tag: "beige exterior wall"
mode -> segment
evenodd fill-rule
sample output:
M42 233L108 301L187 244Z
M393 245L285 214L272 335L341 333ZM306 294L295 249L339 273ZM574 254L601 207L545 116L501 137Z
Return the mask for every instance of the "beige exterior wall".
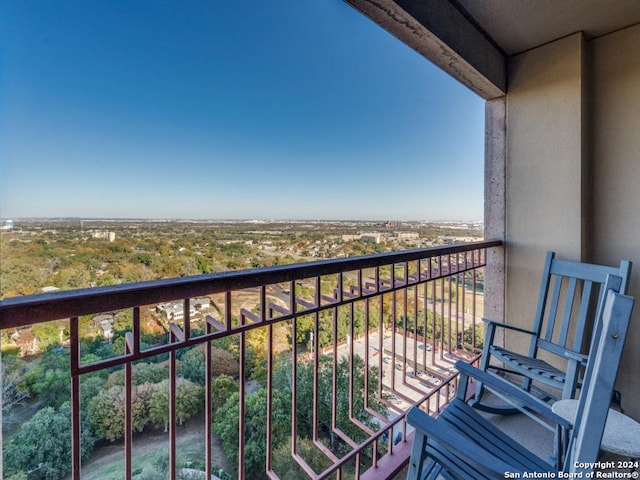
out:
M629 293L640 299L640 26L636 26L586 42L579 33L511 58L509 64L507 107L507 137L505 237L507 242L505 315L507 322L529 327L534 312L544 254L548 250L554 250L563 258L615 265L623 258L635 262ZM617 386L623 392L623 405L631 415L640 418L640 375L636 366L640 364L640 301L634 313ZM526 342L509 335L505 340L511 348L526 348Z
M584 42L580 33L512 58L509 63L509 92L507 96L506 228L507 255L506 298L506 322L530 328L535 309L542 267L546 251L553 250L565 259L581 260L583 246L582 219L584 211L582 198L583 174L582 134L583 62ZM526 350L529 340L520 336L510 335L505 340L511 347Z
M590 119L589 151L593 162L592 210L591 221L594 228L589 232L593 261L600 263L616 264L622 257L634 261L629 293L637 299L617 383L622 392L623 405L626 411L636 418L640 418L640 306L640 24L633 27L594 40L588 43L590 55L588 74L590 89L588 108Z

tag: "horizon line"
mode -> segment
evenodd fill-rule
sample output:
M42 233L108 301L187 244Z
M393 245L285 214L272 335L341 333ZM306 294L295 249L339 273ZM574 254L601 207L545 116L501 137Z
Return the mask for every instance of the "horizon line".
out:
M262 222L266 223L273 222L361 222L428 222L443 223L447 222L464 223L484 223L484 220L472 219L458 220L460 219L402 219L404 220L385 218L387 219L359 219L299 218L273 218L269 219L253 218L200 218L178 217L93 217L71 216L24 216L22 217L0 217L0 221L31 221L38 220L61 221L65 220L72 221L83 221L87 220L96 221L160 221L164 222L177 221L200 222L245 222L243 223Z

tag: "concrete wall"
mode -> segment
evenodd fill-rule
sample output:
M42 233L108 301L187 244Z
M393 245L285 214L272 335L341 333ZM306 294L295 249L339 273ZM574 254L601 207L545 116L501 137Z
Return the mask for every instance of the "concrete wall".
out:
M508 66L506 194L505 233L506 243L506 321L528 327L534 311L544 253L553 249L563 258L615 265L624 257L635 262L630 293L639 299L628 338L617 386L623 393L623 405L631 415L640 418L640 375L637 368L640 359L640 25L587 41L579 33L511 58ZM507 335L506 344L514 348L523 348L526 342Z
M617 384L623 394L623 407L633 416L640 419L640 303L640 25L630 28L588 42L589 61L587 70L590 87L588 107L590 129L589 142L589 151L592 161L593 181L590 189L592 210L590 221L593 227L590 231L591 256L595 262L613 264L626 257L634 262L629 293L636 297L636 304Z
M564 258L578 260L582 259L583 245L582 219L584 214L583 195L585 161L582 148L583 122L582 118L584 41L580 33L511 58L509 64L507 107L506 222L506 322L530 328L535 309L545 251L552 250ZM506 343L511 347L526 350L527 338L507 334Z

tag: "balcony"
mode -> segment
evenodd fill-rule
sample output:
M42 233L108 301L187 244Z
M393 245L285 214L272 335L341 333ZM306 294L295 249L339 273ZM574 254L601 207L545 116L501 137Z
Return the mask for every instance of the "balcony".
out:
M403 416L412 405L420 404L431 413L438 413L456 393L456 376L452 363L461 358L473 363L478 357L484 301L484 273L488 252L501 246L500 240L342 259L6 299L0 303L0 326L15 332L28 326L56 320L64 344L56 353L69 356L71 440L70 478L145 478L148 456L167 460L163 472L170 478L260 478L392 478L408 460L412 438ZM186 353L200 351L203 358L201 386L188 421L181 390L196 371ZM83 451L86 435L97 428L104 436L101 449L108 448L116 459L109 470ZM162 387L166 393L166 401L155 423L143 419L151 394ZM153 387L139 380L148 365L162 365L164 378ZM150 431L168 447L159 454L145 447ZM222 365L232 352L237 363L223 383L219 382ZM120 377L119 385L108 390L105 384L90 379ZM110 420L87 422L87 417L99 411ZM114 318L127 325L126 332L110 328ZM28 475L38 478L37 469L47 467L42 461ZM100 410L93 398L109 398ZM90 393L89 383L102 386Z

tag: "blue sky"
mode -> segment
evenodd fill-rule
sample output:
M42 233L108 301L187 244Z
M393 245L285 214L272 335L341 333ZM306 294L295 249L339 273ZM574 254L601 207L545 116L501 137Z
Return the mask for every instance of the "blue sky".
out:
M122 218L309 219L482 220L484 101L340 0L246 0L145 1L141 0L20 0L0 4L0 218L69 216Z

